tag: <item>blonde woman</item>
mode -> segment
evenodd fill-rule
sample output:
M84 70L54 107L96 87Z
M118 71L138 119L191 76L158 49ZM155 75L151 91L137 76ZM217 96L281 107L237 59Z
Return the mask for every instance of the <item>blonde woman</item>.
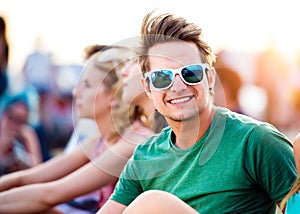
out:
M148 108L135 108L135 114L131 116L132 120L128 119L129 113L127 108L124 112L117 110L123 105L114 97L119 88L116 74L106 73L115 67L108 64L99 63L101 58L101 52L91 58L85 69L84 74L80 82L74 91L75 103L80 117L93 117L96 121L102 137L100 140L106 143L101 145L101 154L91 162L89 161L92 153L99 150L96 149L98 140L91 143L85 143L81 145L79 149L67 155L60 156L31 171L24 171L6 178L0 179L0 191L11 188L15 186L27 184L32 184L0 193L0 213L37 212L58 212L51 209L56 205L67 202L76 197L98 189L103 190L103 187L107 187L105 191L100 191L100 197L99 206L100 208L110 195L121 171L137 145L153 134L144 119L154 111L154 107L151 108L151 101L145 99L142 104ZM140 102L140 99L132 99L128 98L133 106L136 102ZM143 91L137 91L138 97L147 96ZM115 124L122 124L120 128L115 128ZM123 127L127 128L122 132Z
M8 98L7 102L2 113L0 113L0 176L11 173L17 171L27 169L36 166L42 162L42 156L41 152L40 143L37 134L33 128L28 124L29 116L29 106L26 95L21 93Z

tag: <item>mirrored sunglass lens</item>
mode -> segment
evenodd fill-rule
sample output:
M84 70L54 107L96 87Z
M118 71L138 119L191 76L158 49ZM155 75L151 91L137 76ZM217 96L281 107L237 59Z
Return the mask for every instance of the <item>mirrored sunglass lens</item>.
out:
M194 66L189 66L185 68L182 69L182 75L185 80L186 81L190 83L199 83L203 78L203 70L202 66L196 65L192 65Z
M154 87L159 88L164 88L169 86L172 82L172 72L170 71L164 70L160 70L162 71L157 71L152 74L151 76L151 80L153 84Z

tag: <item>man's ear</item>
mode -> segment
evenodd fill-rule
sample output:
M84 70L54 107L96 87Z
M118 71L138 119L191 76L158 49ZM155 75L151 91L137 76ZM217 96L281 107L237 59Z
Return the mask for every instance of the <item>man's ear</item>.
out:
M215 85L216 73L215 69L214 67L210 67L212 68L206 72L206 74L207 76L209 89L213 89Z
M143 88L144 88L145 92L150 99L152 99L150 87L148 82L143 78L141 80Z

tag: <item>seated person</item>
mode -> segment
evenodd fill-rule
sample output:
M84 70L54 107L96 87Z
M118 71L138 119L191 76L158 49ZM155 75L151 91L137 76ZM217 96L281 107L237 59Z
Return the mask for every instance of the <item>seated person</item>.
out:
M73 92L75 100L75 105L78 111L79 117L95 119L101 138L86 141L80 144L78 148L71 152L62 154L38 166L31 169L5 176L0 179L0 213L11 212L17 213L24 212L30 213L37 212L45 212L54 211L53 209L56 205L67 202L81 195L97 190L99 190L100 199L98 205L100 208L109 197L117 180L119 175L127 161L131 157L135 147L149 137L153 135L150 124L147 121L155 110L153 105L143 90L139 91L137 88L142 88L139 75L137 84L129 84L129 77L127 77L127 83L124 82L124 89L127 89L127 97L126 101L130 104L129 108L124 103L120 103L116 97L123 90L119 90L115 64L119 62L115 53L118 53L118 49L113 51L106 50L101 52L96 56L91 58L84 69L83 75ZM101 56L108 56L110 52L113 54L111 61L105 62ZM137 74L141 75L141 71L137 70ZM124 93L121 99L125 100ZM16 200L16 198L22 198L22 200ZM156 119L157 115L152 117ZM95 158L95 153L98 154ZM86 103L93 103L89 105ZM153 126L156 128L160 126Z
M40 144L36 133L32 127L28 124L29 112L29 108L26 99L23 94L19 94L8 98L1 115L0 122L0 173L1 175L28 168L35 166L42 162L42 157L40 149Z
M131 159L127 162L111 197L97 213L173 213L275 213L276 206L289 191L297 176L292 146L288 138L272 125L232 111L227 108L214 105L214 89L216 74L214 66L215 56L212 50L202 37L201 28L182 17L177 17L169 13L153 16L150 12L144 18L141 30L141 39L138 51L140 65L144 76L142 80L146 93L151 99L155 107L166 119L169 125L160 134L152 136L145 142L137 146Z

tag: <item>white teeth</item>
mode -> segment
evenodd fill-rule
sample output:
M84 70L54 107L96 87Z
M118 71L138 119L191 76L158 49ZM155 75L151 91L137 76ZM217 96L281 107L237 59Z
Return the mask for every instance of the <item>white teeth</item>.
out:
M183 97L183 98L171 100L170 103L175 104L176 104L188 101L189 99L190 101L190 97Z

